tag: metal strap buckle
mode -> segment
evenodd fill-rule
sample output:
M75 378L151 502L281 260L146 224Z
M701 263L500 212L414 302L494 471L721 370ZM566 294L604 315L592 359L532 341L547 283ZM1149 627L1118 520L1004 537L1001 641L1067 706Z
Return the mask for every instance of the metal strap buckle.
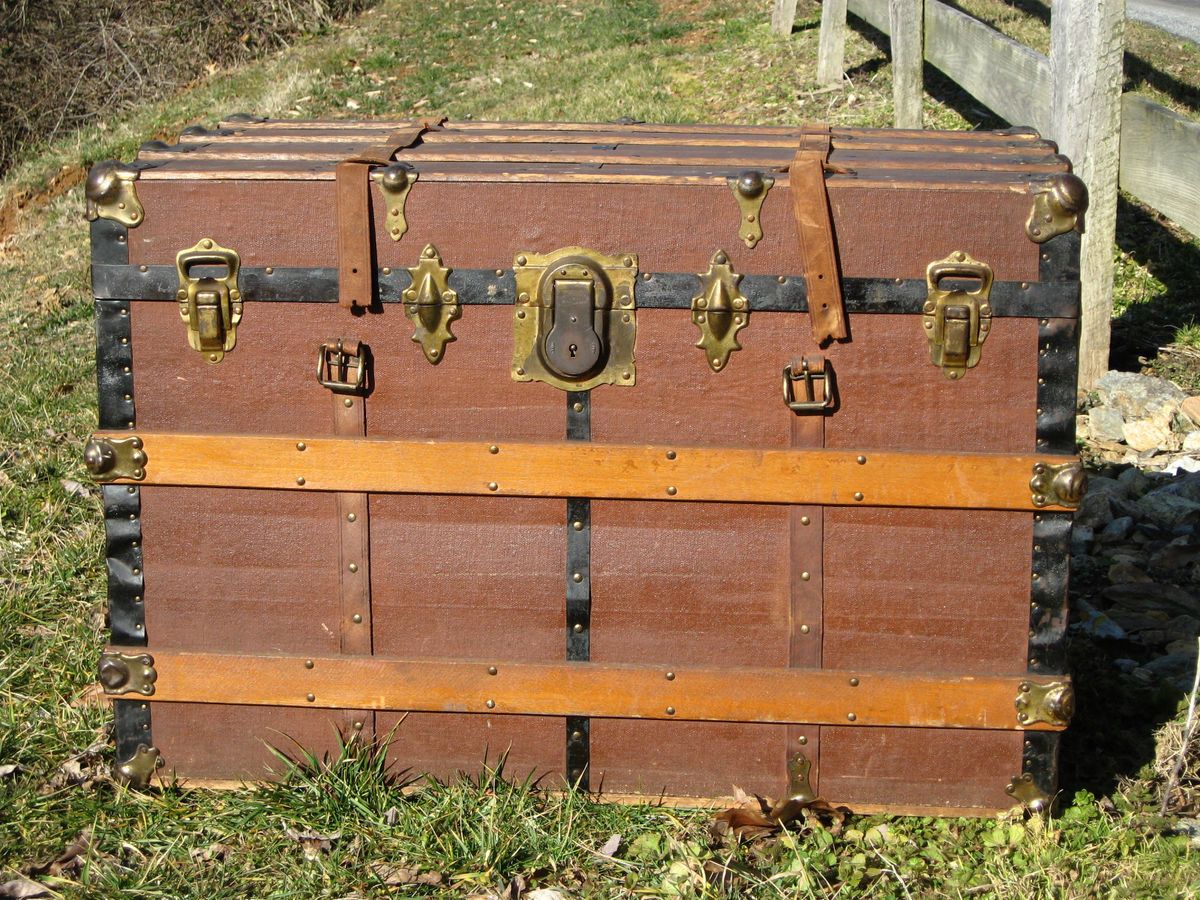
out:
M806 357L785 366L782 375L784 400L789 409L797 413L817 413L836 408L837 403L836 390L836 382L831 364L818 356L812 362ZM794 384L801 381L804 386L804 399L796 400ZM821 397L817 396L817 384L821 386Z
M369 348L361 342L338 340L322 344L319 348L316 373L318 382L324 387L336 393L363 393L367 380Z

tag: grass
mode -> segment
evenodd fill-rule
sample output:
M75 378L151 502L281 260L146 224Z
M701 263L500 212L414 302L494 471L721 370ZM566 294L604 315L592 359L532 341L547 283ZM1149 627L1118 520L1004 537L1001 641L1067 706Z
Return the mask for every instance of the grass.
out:
M109 710L88 692L103 634L104 579L99 501L82 470L79 447L95 423L91 308L79 175L90 160L132 156L139 142L240 109L282 117L431 112L464 117L800 122L887 125L891 116L889 66L877 42L852 32L847 45L848 85L822 94L813 77L819 7L802 0L796 33L784 40L768 31L769 3L723 0L585 0L573 3L388 0L354 21L262 61L212 75L178 95L69 136L18 163L0 187L9 217L0 255L0 531L0 764L20 767L0 780L0 882L31 863L58 896L87 897L461 895L524 883L586 896L867 896L1190 896L1200 884L1194 847L1155 814L1152 729L1176 714L1178 697L1149 693L1103 662L1103 649L1081 644L1075 654L1090 687L1064 752L1067 787L1062 814L1046 821L1015 816L994 820L855 817L840 829L804 823L770 841L733 846L710 839L707 812L596 803L586 796L546 793L507 775L501 763L460 782L404 790L408 775L385 768L377 754L355 744L337 761L302 759L275 785L224 792L171 788L133 793L107 780ZM1119 293L1126 310L1144 310L1155 341L1200 337L1173 305L1198 298L1196 246L1142 209L1122 209ZM972 103L933 75L924 117L929 127L968 128L977 122ZM51 864L84 831L92 834L87 850L73 859ZM622 836L614 856L598 852L614 833Z

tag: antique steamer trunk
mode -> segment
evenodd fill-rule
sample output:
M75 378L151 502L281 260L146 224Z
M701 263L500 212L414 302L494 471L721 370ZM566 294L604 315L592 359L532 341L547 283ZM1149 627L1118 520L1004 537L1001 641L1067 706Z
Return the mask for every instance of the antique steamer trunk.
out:
M101 424L85 455L104 491L112 634L99 677L115 701L118 770L133 783L174 776L191 783L268 777L269 746L336 754L339 738L388 738L396 766L445 778L507 754L505 772L615 795L720 799L737 786L769 795L819 796L860 809L981 812L1046 801L1055 794L1058 734L1071 716L1072 690L1063 668L1070 513L1084 486L1074 453L1079 236L1087 194L1055 147L1032 132L950 133L766 127L412 122L266 121L243 115L144 147L134 164L100 163L89 178Z

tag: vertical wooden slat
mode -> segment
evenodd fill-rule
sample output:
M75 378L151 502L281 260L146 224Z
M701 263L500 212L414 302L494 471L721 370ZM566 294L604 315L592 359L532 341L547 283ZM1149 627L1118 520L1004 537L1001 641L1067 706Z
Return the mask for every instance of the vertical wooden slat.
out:
M843 80L843 73L846 30L847 0L823 0L818 52L817 81L823 84L838 84Z
M771 27L776 33L786 36L790 35L793 29L796 11L797 0L775 0L772 13Z
M1125 0L1055 0L1052 12L1050 62L1052 75L1051 134L1062 152L1072 159L1075 171L1089 188L1090 204L1081 249L1081 278L1082 300L1079 387L1088 390L1108 368L1111 317L1113 306L1113 258L1118 184Z
M924 49L923 40L924 0L890 0L889 9L891 32L892 71L895 124L896 128L919 129L922 124L923 72Z

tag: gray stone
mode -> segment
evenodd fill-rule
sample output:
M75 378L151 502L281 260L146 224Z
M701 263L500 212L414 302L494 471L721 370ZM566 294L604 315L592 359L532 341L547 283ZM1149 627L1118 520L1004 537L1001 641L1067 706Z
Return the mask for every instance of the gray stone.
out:
M1089 437L1118 442L1124 441L1124 434L1123 430L1125 423L1123 416L1118 409L1108 406L1098 406L1091 409L1088 414L1088 431Z
M1089 526L1075 524L1072 529L1071 536L1071 544L1070 551L1073 556L1086 556L1090 549L1094 536L1094 530Z
M1150 456L1141 455L1139 459L1150 459L1156 451L1174 451L1180 449L1181 441L1178 435L1172 430L1173 410L1166 408L1152 411L1144 417L1124 422L1122 430L1125 442L1140 454L1150 454Z
M1174 616L1183 614L1200 615L1200 598L1195 593L1177 585L1142 583L1113 584L1102 592L1103 597L1112 604L1134 611L1147 614L1154 613L1162 617L1161 621L1165 622ZM1110 615L1115 615L1115 611L1110 611Z
M1107 575L1109 581L1113 584L1140 584L1153 583L1154 579L1136 566L1130 563L1121 561L1113 564L1109 569Z
M1075 612L1081 614L1071 626L1071 630L1102 639L1125 640L1128 636L1125 630L1108 616L1093 607L1085 601L1079 601L1076 605Z
M1183 474L1200 472L1200 460L1193 456L1184 456L1175 459L1169 464L1163 468L1162 473L1166 475L1175 476ZM1200 436L1200 431L1195 433ZM1182 449L1187 450L1186 446Z
M1170 653L1154 658L1140 667L1161 679L1179 683L1186 683L1189 687L1195 672L1197 658L1194 646L1190 652L1180 652Z
M1113 518L1108 495L1104 493L1098 493L1094 494L1089 492L1084 497L1074 516L1075 523L1095 528L1107 525Z
M1146 517L1137 501L1130 500L1122 498L1112 497L1110 500L1110 507L1115 517L1126 517L1130 518L1135 522L1140 522Z
M1102 493L1114 497L1126 497L1128 487L1116 479L1098 475L1089 474L1087 484L1087 493L1092 494Z
M1147 494L1162 494L1180 497L1196 502L1200 502L1200 474L1194 473L1185 473L1161 478L1150 482L1152 488Z
M1122 672L1129 673L1138 667L1137 662L1131 659L1125 658L1113 659L1113 666Z
M1200 426L1200 397L1193 396L1185 399L1181 404L1181 412L1191 420L1195 425Z
M1137 467L1131 467L1122 471L1118 476L1117 480L1126 490L1126 496L1130 498L1137 498L1151 488L1151 479Z
M1131 420L1145 418L1166 408L1173 414L1187 397L1186 393L1168 381L1140 374L1115 371L1109 371L1098 381L1096 392L1103 406L1114 407L1119 410L1127 423Z
M1182 524L1194 524L1200 520L1200 504L1188 498L1171 493L1165 489L1150 492L1142 497L1138 504L1148 521L1168 531Z
M1105 543L1113 543L1126 540L1134 530L1134 519L1130 516L1121 516L1110 521L1102 530L1098 536L1099 540Z
M1149 561L1149 565L1157 569L1169 571L1175 571L1200 560L1200 543L1196 543L1189 534L1175 539L1152 555Z

